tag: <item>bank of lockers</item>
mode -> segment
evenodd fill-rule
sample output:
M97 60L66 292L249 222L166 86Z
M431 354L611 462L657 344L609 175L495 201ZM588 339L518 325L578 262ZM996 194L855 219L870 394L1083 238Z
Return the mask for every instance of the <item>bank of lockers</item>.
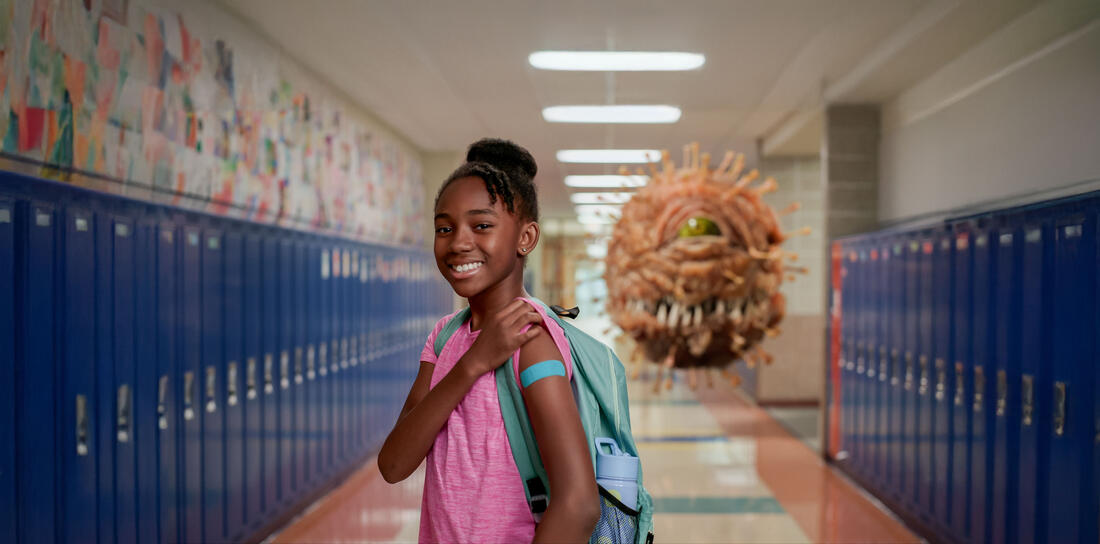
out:
M1100 313L1097 308L1100 194L1095 193L964 217L913 230L896 229L835 240L833 250L833 281L831 345L839 348L829 367L831 424L829 454L849 473L935 542L1094 542L1098 541L1100 406L1100 370L1096 340L1100 333Z
M0 542L223 542L257 538L306 504L377 450L393 422L419 365L419 350L432 325L450 309L450 291L435 272L430 254L414 249L377 246L96 193L67 185L6 173L0 175L0 372L14 379L0 381Z

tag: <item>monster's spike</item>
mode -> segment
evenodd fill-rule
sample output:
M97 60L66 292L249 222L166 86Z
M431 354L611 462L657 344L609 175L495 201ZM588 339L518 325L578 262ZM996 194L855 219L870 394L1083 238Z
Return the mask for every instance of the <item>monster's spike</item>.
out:
M762 184L754 189L758 193L756 194L762 195L770 193L778 189L778 184L774 177L768 177Z
M693 142L691 145L691 154L692 156L691 169L696 170L700 170L700 147L698 142Z
M729 179L737 179L740 175L744 167L745 159L744 154L738 153L735 159L733 167L730 171L728 175Z
M809 271L807 267L799 266L786 266L784 269L785 271L800 274L808 274Z
M624 176L630 175L629 174L629 169L626 165L621 165L618 170L618 174Z
M774 361L774 357L764 349L758 346L755 351L758 357L762 359L766 365L771 365Z
M787 281L792 282L796 280L798 278L794 275L787 275L786 278Z
M740 285L744 283L744 278L728 270L724 270L722 273L724 277L735 283L736 285Z
M662 150L661 155L661 159L664 173L669 174L674 171L674 165L671 159L670 154L668 150Z
M681 164L684 169L689 168L691 164L691 145L686 143L683 147L683 159Z
M801 208L801 202L793 202L782 210L778 212L778 215L783 216L788 215L797 211Z
M701 169L703 173L709 175L710 171L710 163L711 157L709 152L704 152L701 156Z
M727 151L724 155L722 161L714 172L714 176L717 178L721 178L725 173L726 169L730 166L733 160L735 155L733 151Z
M812 234L812 227L806 226L794 231L786 233L783 233L784 237L788 238L794 236L804 236Z
M754 351L750 351L741 356L748 368L752 369L756 368L757 364L756 356Z
M635 174L638 176L645 176L646 174L645 170L641 167L637 167L635 170Z
M799 258L799 254L795 252L786 252L785 254L788 260L792 262L796 262Z
M781 330L777 327L773 327L775 328L770 328L765 331L766 336L770 338L773 338L778 336L781 332Z
M739 179L735 184L735 188L739 190L744 188L754 181L759 176L759 172L757 169L753 169Z

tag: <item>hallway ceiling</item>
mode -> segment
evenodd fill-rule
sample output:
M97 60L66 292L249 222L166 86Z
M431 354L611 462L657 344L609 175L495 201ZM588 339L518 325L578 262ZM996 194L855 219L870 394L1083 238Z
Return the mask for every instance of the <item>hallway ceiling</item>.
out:
M677 149L693 140L716 156L731 148L756 159L758 140L769 154L816 154L824 102L884 102L928 75L1034 5L1038 0L963 1L959 0L666 0L476 0L218 0L303 64L427 152L461 150L484 135L510 138L529 148L537 159L544 217L569 217L574 214L562 179L566 174L615 173L617 166L559 164L553 156L558 149L592 147ZM706 55L706 65L691 72L565 72L536 70L528 65L527 56L535 50L627 50L700 52ZM599 125L551 124L542 120L541 109L551 105L606 104L671 104L683 109L681 121L667 125Z

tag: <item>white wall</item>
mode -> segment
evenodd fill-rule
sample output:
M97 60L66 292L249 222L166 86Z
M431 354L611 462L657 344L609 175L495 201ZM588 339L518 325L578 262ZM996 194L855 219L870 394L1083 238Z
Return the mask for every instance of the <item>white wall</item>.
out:
M1057 188L1100 177L1100 2L1063 2L1046 2L1010 24L884 106L881 146L881 171L878 208L880 221L891 221L1004 197Z

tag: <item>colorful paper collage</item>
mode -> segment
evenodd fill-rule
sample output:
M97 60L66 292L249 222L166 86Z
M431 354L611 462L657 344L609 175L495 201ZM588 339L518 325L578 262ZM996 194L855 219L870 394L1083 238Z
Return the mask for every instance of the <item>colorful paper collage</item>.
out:
M396 244L420 244L425 233L420 161L398 142L354 120L338 101L296 89L279 74L278 59L243 59L236 55L230 36L200 39L183 14L145 8L132 0L0 0L0 144L4 153L43 164L43 175L74 171L109 177L126 184L146 185L202 204L206 211L301 228L336 232L358 239Z

